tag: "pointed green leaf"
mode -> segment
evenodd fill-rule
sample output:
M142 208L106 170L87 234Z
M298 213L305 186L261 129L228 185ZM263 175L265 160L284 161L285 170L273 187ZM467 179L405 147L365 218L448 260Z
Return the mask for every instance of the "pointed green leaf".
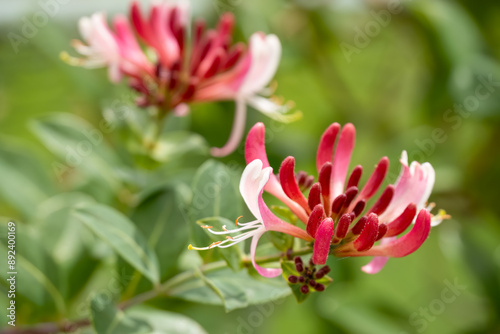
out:
M207 332L194 320L181 314L155 309L154 308L141 306L142 307L135 307L127 311L126 314L138 319L146 321L152 328L151 334L207 334Z
M194 246L202 247L207 246L212 242L210 238L195 222L208 217L222 217L227 219L232 222L243 213L242 208L241 197L238 190L239 174L231 170L225 165L219 162L213 160L209 160L202 165L198 170L193 180L192 188L193 196L191 204L188 211L188 215L191 221L192 237ZM211 250L207 251L201 251L200 255L207 261L220 258L216 250Z
M151 326L147 322L127 316L123 311L116 309L110 298L106 295L97 295L91 302L91 317L93 326L97 334L151 334L152 330Z
M144 237L130 220L122 214L114 209L100 204L83 205L75 209L75 214L80 221L84 224L100 238L109 244L121 257L155 284L160 283L158 259Z
M228 268L207 273L202 276L203 278L199 276L186 281L171 289L168 293L171 296L180 298L191 301L207 304L223 304L227 312L240 308L244 308L250 305L262 304L280 299L289 295L290 291L285 281L280 278L272 279L267 278L257 279L253 278L245 270L235 273ZM218 294L221 299L217 300Z
M10 277L9 272L17 272L16 277L16 292L23 296L38 306L50 306L54 305L60 313L64 313L65 309L65 302L59 290L59 274L58 269L53 260L43 247L37 238L36 234L30 233L27 226L18 222L14 222L14 230L10 231L15 235L15 248L8 246L8 224L11 220L2 217L0 220L0 248L3 255L11 254L15 256L15 267L11 269L7 267L7 260L2 261L0 276L2 285L7 285L6 279ZM16 253L8 253L13 250Z
M0 197L10 204L26 217L32 217L34 212L33 209L35 207L55 191L54 186L48 175L46 175L40 163L34 154L24 147L18 147L2 142L0 145Z

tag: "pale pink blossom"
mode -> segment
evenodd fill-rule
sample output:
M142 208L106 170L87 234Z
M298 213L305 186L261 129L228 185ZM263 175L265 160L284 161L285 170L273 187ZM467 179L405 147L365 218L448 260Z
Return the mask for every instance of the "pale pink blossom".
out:
M271 91L268 87L277 70L281 56L281 44L276 36L257 32L250 36L249 44L232 42L232 32L234 25L234 17L230 12L222 15L216 29L206 29L204 21L198 20L190 27L189 2L174 3L162 2L153 4L147 15L142 12L138 2L134 1L131 5L129 19L119 14L113 20L113 28L109 27L104 14L100 13L79 19L79 28L84 42L77 40L73 41L73 47L83 58L73 58L64 52L63 57L68 63L90 68L107 67L110 80L115 83L127 77L129 86L138 93L137 104L142 107L156 106L162 116L171 111L181 117L189 112L189 104L193 103L231 100L235 101L235 115L230 136L226 144L221 148L212 148L213 156L224 156L234 151L241 141L245 126L247 104L270 117L283 122L288 122L300 117L300 113L287 114L290 108L276 99L266 97Z

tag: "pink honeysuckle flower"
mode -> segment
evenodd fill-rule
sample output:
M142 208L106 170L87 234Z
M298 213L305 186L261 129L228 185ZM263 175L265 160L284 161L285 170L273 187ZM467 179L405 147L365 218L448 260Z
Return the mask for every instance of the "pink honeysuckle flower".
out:
M318 174L318 182L312 184L310 177L305 177L304 172L295 173L295 158L289 157L283 161L278 175L271 175L264 189L282 201L306 226L307 233L315 239L312 259L314 264L325 264L329 253L344 257L351 256L375 256L374 260L368 265L362 268L365 272L375 273L381 270L388 257L403 257L416 251L428 237L431 226L439 224L442 219L447 217L443 211L433 218L425 206L434 184L434 170L429 163L420 164L414 161L408 168L407 155L404 151L401 160L403 169L395 185L388 185L370 208L365 208L367 203L377 192L381 186L388 170L389 162L387 157L382 158L363 187L359 183L362 173L362 166L356 166L348 177L348 170L355 141L355 127L351 124L346 124L343 128L337 123L333 123L322 135L318 149L316 163ZM257 123L249 132L245 146L247 163L259 158L265 167L269 166L264 142L265 130L263 123ZM408 233L398 238L412 223L415 224ZM303 194L304 184L309 190L307 197ZM380 240L380 245L374 244Z
M188 2L180 2L176 4L161 2L152 5L148 17L143 14L138 3L134 1L131 5L129 20L120 14L113 19L113 30L108 26L105 15L101 13L81 18L79 24L80 32L85 43L77 40L72 43L75 49L84 58L74 58L65 53L61 56L70 64L91 68L107 66L110 80L115 83L127 77L129 86L138 93L137 104L142 107L157 106L162 117L172 110L178 117L188 114L190 103L234 100L236 105L232 131L226 144L221 148L212 148L213 156L225 156L234 151L242 139L246 118L246 105L248 104L270 117L283 122L288 122L300 117L300 113L286 114L290 109L290 105L279 103L276 98L265 98L272 91L267 87L277 69L281 55L281 44L276 36L259 32L252 34L248 47L243 43L233 43L231 37L235 19L231 13L226 13L221 16L216 29L206 29L204 21L197 21L191 30Z
M262 194L272 172L272 167L263 167L263 163L258 159L249 163L243 172L240 183L240 191L245 202L256 220L246 223L237 222L238 229L228 229L224 226L222 231L215 231L210 228L206 228L210 233L218 235L227 235L226 240L212 243L210 246L201 248L190 245L188 249L203 250L211 249L215 247L222 248L230 247L247 239L252 237L250 252L252 263L256 270L264 277L274 277L279 276L283 271L279 268L265 268L258 265L255 261L256 250L259 239L266 231L275 231L284 233L309 241L314 240L306 231L291 224L283 221L273 214L262 199ZM236 236L229 236L236 234Z

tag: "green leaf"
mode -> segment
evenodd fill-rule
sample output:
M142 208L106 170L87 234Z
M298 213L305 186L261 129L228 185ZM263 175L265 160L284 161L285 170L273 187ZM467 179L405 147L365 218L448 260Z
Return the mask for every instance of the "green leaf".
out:
M187 215L187 207L191 196L189 188L181 184L179 185L167 185L154 190L144 197L131 215L131 219L146 238L150 247L154 249L159 260L160 268L160 277L163 279L172 274L172 270L176 265L180 255L186 248L188 242L189 226L189 221Z
M152 328L151 334L207 334L207 332L196 322L192 319L181 314L155 309L154 308L141 306L142 307L135 307L126 311L126 314L138 319L146 321Z
M144 237L130 220L122 214L114 209L101 204L93 204L79 207L75 209L75 213L80 221L84 224L100 238L108 243L121 257L155 284L159 283L159 268L158 259Z
M9 231L8 224L11 220L2 217L0 220L0 245L1 253L7 255L9 251L15 251L15 267L13 271L7 265L7 260L2 261L2 266L0 274L2 285L7 285L6 279L10 277L9 272L17 272L16 277L16 292L23 296L38 306L55 306L60 313L64 315L65 309L65 302L59 290L59 274L58 269L53 260L40 243L35 234L29 233L28 226L15 221L15 233L15 249L8 248L7 240Z
M246 271L234 272L229 269L222 270L214 271L188 280L176 286L169 290L168 295L199 303L218 305L224 305L227 312L240 308L244 308L250 305L260 304L277 300L290 295L290 290L281 278L271 279L256 279L251 277Z
M100 241L86 227L79 223L74 214L74 206L85 204L90 204L95 202L92 198L87 195L80 193L67 193L54 196L41 203L36 210L36 219L34 227L42 242L57 264L61 272L62 283L58 289L68 298L75 296L83 287L90 278L100 261L94 250L96 244L96 240Z
M285 252L293 247L294 241L294 237L285 233L278 232L274 231L270 231L269 235L272 243L277 249L283 252Z
M152 157L158 161L172 163L177 162L186 157L201 156L207 157L210 151L204 138L197 134L183 131L176 131L174 132L164 133L159 139L152 153Z
M10 204L26 217L32 217L34 212L32 209L49 196L55 192L54 186L48 175L44 171L40 162L33 153L25 147L12 146L10 143L1 142L0 145L0 197Z
M210 238L200 227L193 223L208 217L222 217L227 219L233 221L243 213L242 209L241 198L238 188L238 182L239 176L223 164L213 160L209 160L200 167L194 177L192 187L193 196L191 204L188 211L188 215L191 221L192 237L194 245L199 247L208 246L211 242ZM207 251L201 251L200 255L207 261L217 259L217 249Z
M66 113L55 113L31 122L31 129L48 149L61 160L52 163L52 168L60 181L63 181L69 170L76 169L82 173L84 177L79 179L94 184L94 190L98 189L102 192L104 190L109 191L117 188L119 185L115 172L112 166L117 166L120 164L117 155L106 144L104 136L108 129L102 127L98 129L93 127L86 121L74 115ZM99 190L95 192L99 195Z
M339 301L337 299L337 307L332 307L332 298L319 298L319 307L317 308L322 316L343 328L350 333L365 334L380 333L395 334L406 333L405 328L399 327L393 319L382 312L377 312L372 306L371 308L357 304L349 305L349 300Z
M221 255L227 263L229 267L237 271L242 268L242 258L243 256L241 248L241 243L232 246L227 248L218 248L217 250ZM212 231L223 231L223 226L229 226L230 231L232 225L234 229L234 223L225 218L221 217L212 217L196 221L200 227L203 226L212 226ZM212 242L216 242L225 240L225 235L218 235L211 233L206 229L204 229L207 235L208 235Z
M127 316L121 310L117 310L111 300L107 295L97 295L91 302L91 307L92 323L97 334L150 334L152 330L151 326L143 320L136 319Z

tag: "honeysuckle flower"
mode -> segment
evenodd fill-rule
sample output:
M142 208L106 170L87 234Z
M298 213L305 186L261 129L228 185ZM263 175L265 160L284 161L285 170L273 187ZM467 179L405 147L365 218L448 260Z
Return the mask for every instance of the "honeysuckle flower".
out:
M84 41L74 40L71 44L83 58L74 58L65 53L61 56L70 64L90 68L107 67L110 80L117 83L123 78L127 78L129 86L138 93L137 104L142 107L155 106L159 109L160 119L172 110L177 116L185 116L189 111L188 104L200 102L234 100L236 105L232 131L226 144L221 148L212 148L212 154L216 156L224 156L235 150L242 138L245 125L247 104L268 116L283 122L291 121L299 117L300 113L286 114L290 109L290 105L281 103L275 98L265 98L272 90L267 88L278 67L281 55L281 43L275 35L267 35L261 32L254 33L250 38L248 46L243 43L233 43L231 37L235 19L231 13L222 14L216 29L206 29L203 21L199 20L190 28L189 6L187 1L176 3L161 2L152 5L148 16L143 15L138 3L134 1L131 5L129 18L119 14L113 18L113 28L109 27L104 13L97 13L79 20L79 29Z
M380 271L389 257L401 257L411 254L419 248L429 235L431 225L436 225L446 216L444 212L432 217L425 205L432 190L435 177L434 170L430 164L414 162L408 167L407 155L404 151L401 158L402 172L394 185L388 185L374 203L367 209L366 204L377 192L382 185L388 170L389 162L387 157L382 158L363 187L359 185L363 168L359 165L354 168L348 176L348 170L355 141L355 127L351 124L347 124L342 128L338 123L334 123L322 134L317 153L316 163L318 174L318 182L312 184L306 198L301 189L301 185L312 182L302 173L295 173L295 159L291 157L285 158L277 176L272 174L264 189L282 201L306 226L307 233L315 239L312 260L314 264L325 264L329 254L342 257L353 256L375 256L371 263L361 268L368 273L375 273ZM257 123L249 132L246 143L245 150L247 164L259 158L265 168L269 166L264 142L265 128L262 123ZM413 222L413 226L409 232L399 237ZM380 240L379 245L374 244Z
M227 236L225 240L213 243L209 246L205 247L194 247L190 244L189 249L202 250L210 249L215 247L222 248L230 247L247 239L252 238L250 250L251 261L258 273L265 277L274 277L279 276L283 271L279 268L265 268L258 265L255 260L256 250L259 239L266 231L275 231L284 233L309 241L314 240L306 231L289 223L283 221L273 214L263 200L262 195L273 169L270 167L263 168L263 163L259 160L254 160L248 164L243 173L240 182L240 192L246 204L256 220L246 223L236 223L239 228L229 229L224 226L222 231L215 231L209 227L205 227L209 232L216 235Z

